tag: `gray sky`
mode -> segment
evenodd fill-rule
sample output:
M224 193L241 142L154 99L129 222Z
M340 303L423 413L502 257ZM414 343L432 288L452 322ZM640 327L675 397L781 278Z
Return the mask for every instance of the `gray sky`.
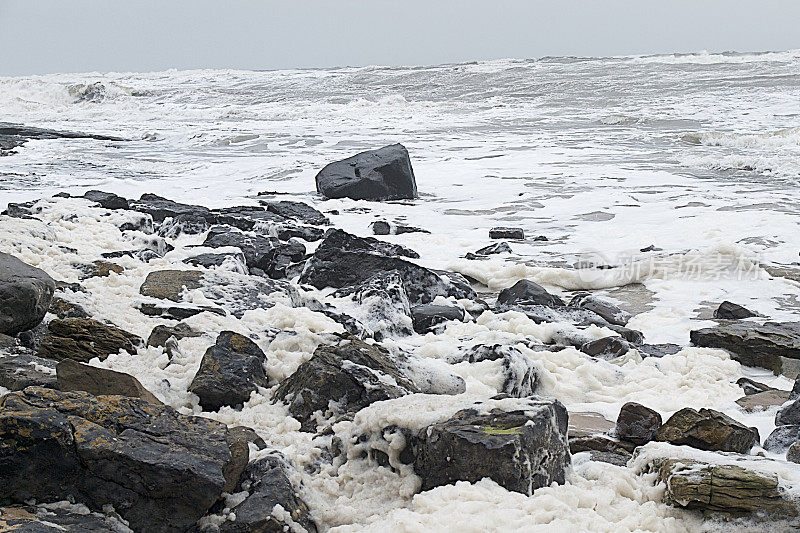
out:
M0 0L0 76L57 72L128 71L204 68L264 69L378 64L391 65L422 65L508 57L527 58L554 55L597 56L698 51L754 51L800 49L800 1L796 0L526 0L140 0Z

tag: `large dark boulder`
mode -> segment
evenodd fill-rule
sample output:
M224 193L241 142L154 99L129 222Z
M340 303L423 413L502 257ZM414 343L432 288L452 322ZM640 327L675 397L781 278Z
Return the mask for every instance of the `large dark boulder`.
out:
M713 312L713 317L719 319L727 319L731 320L748 318L758 316L758 315L737 304L727 301L723 301L717 309Z
M15 335L20 332L33 328L42 321L49 307L55 288L55 282L47 273L23 262L11 255L0 252L0 334Z
M360 153L349 158L326 165L315 177L317 191L328 198L349 198L357 200L387 200L412 199L417 197L417 188L413 171L408 153L405 147L398 143L375 150Z
M696 346L725 349L729 351L734 359L747 366L757 366L771 370L777 374L785 370L786 363L783 358L800 359L800 323L796 322L779 323L769 322L762 325L751 322L732 322L714 327L691 331L690 335L691 341Z
M612 358L622 356L630 350L631 346L627 341L619 337L606 337L598 339L582 344L579 349L582 352L593 357L607 358Z
M643 445L653 440L662 424L662 419L659 413L654 410L634 402L628 402L622 406L621 410L616 423L616 436L620 439L631 442L637 445Z
M285 379L275 391L273 399L282 401L288 405L290 414L299 421L303 431L314 431L317 425L315 413L319 412L325 418L359 410L375 402L399 397L419 390L401 372L389 355L376 346L369 345L353 337L342 340L338 345L324 345L317 348L312 358L301 365L294 374Z
M49 331L42 341L38 354L41 357L57 360L70 359L81 362L87 362L95 357L103 360L112 354L120 353L120 349L132 354L136 354L136 348L143 343L141 338L114 326L105 324L89 318L70 318L66 319L54 319L48 325Z
M510 308L516 305L539 305L549 307L565 307L563 301L557 296L551 294L545 289L533 281L524 279L519 281L511 287L502 290L497 299L497 307L504 309Z
M214 345L208 348L201 362L200 367L188 388L189 392L197 394L201 405L205 411L217 411L223 406L235 406L243 404L258 387L268 387L268 380L264 367L266 357L262 350L250 339L240 334L230 331L223 331L218 336Z
M38 502L55 502L69 499L99 511L110 504L136 531L161 532L183 532L192 527L218 499L226 486L234 487L243 471L227 468L232 458L224 424L204 418L182 416L169 407L150 404L140 399L121 396L94 396L81 392L61 392L31 386L23 391L11 393L0 399L0 498L22 503L34 499Z
M282 456L274 454L253 462L247 467L242 476L241 489L249 491L249 495L231 510L234 520L229 520L221 524L219 529L220 533L282 533L292 530L292 523L301 525L308 533L314 533L318 530L310 515L308 506L300 497L290 478L292 468ZM288 516L282 519L272 511L278 504Z
M434 271L397 257L399 253L409 254L406 249L370 238L360 238L337 230L330 232L307 263L299 281L321 289L326 287L343 288L354 288L381 272L397 271L401 278L411 304L429 303L438 295L473 299L477 297L467 282L457 274Z
M704 450L746 453L760 440L756 429L747 427L720 412L709 409L702 409L698 411L690 408L684 408L674 414L660 427L655 436L655 440L668 442L677 445L686 445Z
M68 359L59 362L56 367L58 389L65 392L74 391L83 391L95 395L115 395L139 398L151 404L160 405L163 404L134 377L128 374L104 368L95 367Z

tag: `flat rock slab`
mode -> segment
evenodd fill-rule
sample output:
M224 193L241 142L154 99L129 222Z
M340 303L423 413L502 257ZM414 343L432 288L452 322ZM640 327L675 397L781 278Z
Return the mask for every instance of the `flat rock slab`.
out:
M745 412L753 412L762 411L775 406L780 406L789 400L789 391L775 390L769 390L753 394L747 395L735 401Z
M103 360L112 354L118 353L122 350L132 354L136 354L136 348L143 343L141 338L114 326L105 324L89 318L69 318L65 319L54 319L48 325L49 331L42 341L38 354L41 357L57 360L70 359L82 362L87 362L95 357Z
M732 358L747 366L754 366L768 369L777 374L783 373L793 378L798 374L800 354L800 322L775 323L770 321L762 325L751 322L741 322L737 321L710 328L695 330L690 333L691 342L696 346L726 349L732 354Z
M94 395L116 395L139 398L154 405L164 405L134 377L128 374L104 368L95 367L68 359L64 359L56 365L58 389L64 392L75 391L84 391Z
M82 392L62 392L31 386L23 391L9 393L0 400L0 465L0 498L23 503L33 498L40 503L72 499L97 511L110 504L137 531L178 533L188 530L217 501L225 487L234 487L244 467L229 468L232 458L225 425L205 418L182 416L169 407L150 404L140 399L121 396L95 396Z
M74 532L99 533L118 533L129 530L122 521L115 517L93 512L86 513L84 509L72 510L58 506L39 506L20 505L14 506L0 507L0 531L24 533L53 533Z
M568 428L570 438L577 437L587 437L599 434L607 434L613 431L615 427L615 423L607 419L602 414L591 412L570 412Z

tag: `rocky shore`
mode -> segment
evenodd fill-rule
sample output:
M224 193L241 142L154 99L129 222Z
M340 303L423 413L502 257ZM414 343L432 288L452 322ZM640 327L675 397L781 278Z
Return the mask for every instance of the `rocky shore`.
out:
M747 520L789 528L800 524L800 380L786 392L742 376L742 364L796 378L800 369L800 323L774 323L730 302L718 302L717 326L693 331L684 345L650 344L643 333L627 326L634 314L613 301L585 291L560 292L524 278L496 293L462 273L429 268L413 247L354 234L336 226L337 213L265 194L246 205L212 209L147 193L134 200L98 190L10 205L0 218L5 247L0 261L0 529L157 532L208 531L238 532L354 530L358 526L381 527L381 520L409 508L422 492L492 485L520 498L584 485L592 467L648 487L635 504L657 506L664 521ZM408 152L399 144L325 165L315 182L321 197L375 201L414 200L419 193ZM660 384L676 404L667 417L647 404L645 390L690 371L736 395L738 414L693 406L695 395L682 404L680 383ZM504 227L491 232L498 242L475 250L470 260L508 252L523 230ZM617 419L579 406L622 389ZM381 220L371 225L373 235L384 237L434 231ZM745 422L745 413L775 412L775 429L766 435Z

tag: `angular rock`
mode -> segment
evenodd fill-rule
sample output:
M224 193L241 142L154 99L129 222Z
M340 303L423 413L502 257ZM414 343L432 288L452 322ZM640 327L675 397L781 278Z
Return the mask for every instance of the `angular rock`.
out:
M724 301L720 305L713 313L713 317L717 319L743 319L758 316L758 315L737 304L728 301Z
M282 217L313 225L329 225L330 221L323 213L302 202L288 201L266 202L260 202L265 206L267 211L278 215Z
M249 231L271 227L275 224L280 224L286 221L283 217L258 206L233 206L212 211L214 217L215 223L234 227L244 231Z
M595 435L586 437L569 438L569 443L570 453L574 454L582 452L589 452L590 456L593 461L605 462L619 466L626 466L632 455L633 445L602 435Z
M125 210L129 209L129 204L128 200L113 193L106 192L95 190L91 190L84 193L83 198L98 204L103 208L111 210Z
M771 390L777 390L764 384L745 377L737 379L736 383L742 388L744 393L747 395L757 394L763 392Z
M23 262L11 255L0 252L0 334L15 335L20 332L33 328L42 321L49 307L55 288L55 281L43 271Z
M155 222L162 222L169 217L174 218L182 214L199 216L204 218L211 224L215 223L216 219L209 209L202 206L183 204L164 198L154 194L146 193L141 196L139 200L130 202L130 209L151 215Z
M412 307L410 311L413 323L414 331L421 334L427 333L440 324L451 320L462 321L465 315L462 308L455 306L451 306L431 304L423 304Z
M61 501L69 498L94 510L110 505L137 531L180 533L192 527L220 496L227 482L225 471L231 456L224 424L200 417L186 417L165 406L156 406L139 399L120 396L94 396L80 392L61 392L31 386L23 391L11 393L0 399L0 492L0 498L20 502L34 498L38 502ZM228 470L229 479L238 479L242 472Z
M295 240L288 243L283 243L277 239L263 237L255 235L249 235L242 232L218 227L211 230L203 244L212 248L227 247L235 247L240 249L244 255L246 263L249 268L259 268L274 278L285 277L287 268L291 263L302 260L306 254L305 246Z
M408 153L405 147L398 143L375 150L360 153L349 158L326 165L315 177L317 191L327 198L349 198L357 200L387 200L414 199L418 195L414 174Z
M20 354L16 355L0 356L0 386L11 391L18 391L30 386L38 386L48 388L57 388L57 384L55 368L56 361L33 356L28 354Z
M788 399L789 394L788 391L774 390L769 390L747 395L735 401L745 412L754 412L763 411L771 407L783 405Z
M370 226L374 235L396 235L408 233L431 233L428 231L420 228L409 226L399 225L387 222L388 221L379 220L371 223Z
M570 308L585 309L594 312L606 321L611 324L619 326L625 326L630 319L631 315L614 304L608 301L599 298L588 293L580 293L573 297L569 304Z
M437 272L396 257L385 255L386 252L397 253L406 249L371 239L363 239L334 230L327 236L307 263L299 281L319 288L332 287L336 288L353 287L361 284L378 273L396 270L401 277L410 302L414 304L431 302L437 296L475 299L476 295L466 282L454 274Z
M800 400L795 400L783 407L776 413L775 420L776 426L791 425L800 425Z
M750 322L733 322L715 327L691 331L690 335L691 341L696 346L727 349L734 359L747 366L757 366L771 370L777 374L787 371L797 375L797 370L792 370L792 365L797 365L797 360L789 364L785 359L795 360L800 359L800 322L778 323L768 322L762 325Z
M107 369L95 367L68 359L59 362L56 366L58 389L64 392L75 391L83 391L95 395L114 395L138 398L150 404L159 405L164 405L134 377L128 374Z
M630 344L626 341L618 337L607 337L588 342L580 346L580 351L594 357L612 358L621 356L628 352L631 348Z
M324 418L357 411L376 401L391 399L419 391L401 372L388 355L377 347L369 345L351 336L335 346L319 346L311 359L300 365L297 371L282 382L273 395L273 401L280 400L288 405L290 414L300 422L302 431L314 431L317 425L316 412L320 412Z
M76 265L77 269L82 272L80 279L83 280L93 277L108 277L112 272L118 274L123 272L124 268L119 265L103 260L98 260L87 264Z
M499 308L509 308L515 305L540 305L548 307L564 307L563 301L558 297L551 294L541 286L530 280L522 279L509 288L503 289L498 296L496 306Z
M777 476L752 471L736 465L726 464L714 465L687 459L670 459L656 461L652 467L658 474L658 481L665 484L664 502L674 506L733 514L764 512L785 516L797 516L798 507L780 486Z
M324 241L320 245L318 249L322 248L353 252L364 251L382 255L389 257L396 257L401 256L415 259L420 257L418 253L408 248L395 244L389 243L370 237L359 237L339 229L331 229L326 232Z
M684 408L672 415L661 427L656 433L655 440L668 442L677 445L687 445L703 450L748 453L753 446L760 441L757 429L747 427L720 412L709 409L701 409L697 411L690 408Z
M179 305L165 305L149 303L142 303L138 308L140 312L148 316L180 321L204 312L208 312L222 316L228 315L223 309L209 306L202 306L184 303Z
M467 259L476 259L496 254L509 253L513 252L510 246L507 242L500 242L482 248L473 253L467 253L466 256Z
M520 240L524 239L524 232L523 228L509 227L497 227L489 229L489 239L513 239Z
M183 263L195 266L201 266L209 269L222 266L227 265L230 270L238 272L245 275L249 274L245 258L243 253L204 253L183 260Z
M762 445L765 450L772 452L783 452L794 443L800 441L800 425L786 425L776 427L773 431L767 438Z
M167 270L155 271L149 273L140 288L140 294L156 298L171 300L177 302L181 301L183 291L196 289L201 286L200 281L203 276L203 272L199 271Z
M631 442L637 445L643 445L653 440L662 424L662 419L659 413L638 403L632 402L628 402L622 406L621 410L616 423L616 427L615 431L618 438Z
M207 411L217 411L223 406L235 406L243 404L258 387L267 387L269 383L264 367L266 356L260 348L250 339L240 334L229 331L224 331L219 334L214 345L208 348L201 362L200 367L188 388L189 392L196 394L200 400L200 405Z
M18 339L20 345L34 352L38 352L42 343L49 332L48 325L43 322L33 328L19 333L16 338Z
M120 353L120 349L132 354L136 354L136 347L142 343L142 339L137 336L111 325L107 325L89 318L69 318L67 319L54 319L48 324L49 332L43 340L38 353L40 357L58 360L70 359L81 362L87 362L96 356L102 361L112 354Z
M180 340L184 338L194 338L202 336L202 333L194 330L188 325L184 323L179 323L174 326L169 326L161 325L154 327L147 339L146 346L150 347L152 346L161 347L166 346L170 339Z
M451 419L431 425L419 432L412 442L413 469L422 480L422 491L463 480L474 483L487 476L508 490L530 495L538 488L565 482L565 470L571 462L567 439L568 414L563 405L556 400L534 398L528 400L529 405L526 409L504 411L496 408L486 415L472 409L460 410Z
M251 533L255 532L278 533L292 530L294 524L298 524L309 533L316 533L317 529L311 517L308 506L300 497L297 490L290 480L291 468L284 458L276 454L256 461L249 465L242 476L242 489L250 492L246 499L232 509L235 520L223 522L218 530L222 533ZM287 516L283 520L272 510L279 505Z
M2 122L0 125L0 156L9 155L13 149L22 145L30 139L53 139L66 138L73 139L80 138L110 141L124 141L121 138L110 136L77 132L59 131Z

